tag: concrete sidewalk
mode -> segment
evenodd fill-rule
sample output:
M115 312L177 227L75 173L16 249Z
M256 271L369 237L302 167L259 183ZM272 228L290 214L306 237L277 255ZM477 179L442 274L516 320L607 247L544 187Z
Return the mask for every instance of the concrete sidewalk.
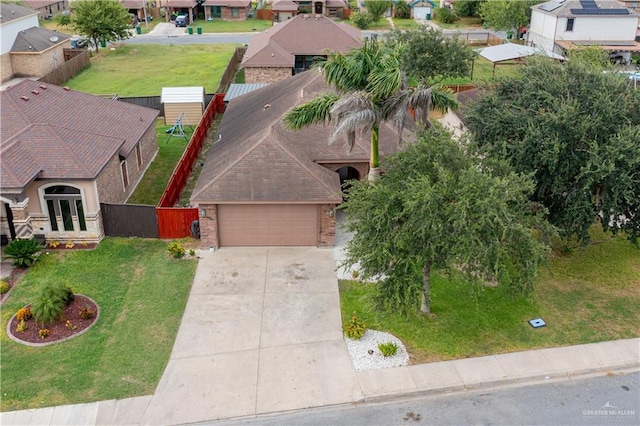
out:
M342 337L338 289L332 250L309 248L230 248L206 253L198 265L193 285L170 360L154 395L133 398L1 413L0 425L101 425L184 424L253 416L314 407L381 400L419 394L485 388L594 374L605 374L640 370L640 338L528 351L394 368L355 372Z

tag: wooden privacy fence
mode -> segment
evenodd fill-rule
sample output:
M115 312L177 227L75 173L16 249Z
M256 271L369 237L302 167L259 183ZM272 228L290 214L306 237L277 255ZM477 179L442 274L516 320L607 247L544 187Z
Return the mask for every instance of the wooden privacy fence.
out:
M158 238L159 232L158 223L155 206L118 204L112 204L100 203L103 224L105 235L109 236L128 237L154 238Z
M217 94L208 105L171 177L167 186L156 209L159 238L182 238L192 235L192 223L198 219L198 210L194 208L187 208L173 207L178 200L185 186L195 162L207 136L208 129L218 113L224 112L224 94Z
M84 50L82 53L70 52L65 52L65 57L75 55L52 71L39 79L39 81L50 84L61 85L65 82L79 73L79 72L90 64L89 55L88 51Z
M239 68L246 50L246 47L236 47L236 48L232 57L230 60L224 73L220 80L220 83L217 89L217 93L225 93L232 82Z
M156 207L156 211L159 235L159 237L164 239L175 238L182 238L190 236L199 236L197 235L192 235L192 226L193 222L198 220L198 208L192 208L158 207Z

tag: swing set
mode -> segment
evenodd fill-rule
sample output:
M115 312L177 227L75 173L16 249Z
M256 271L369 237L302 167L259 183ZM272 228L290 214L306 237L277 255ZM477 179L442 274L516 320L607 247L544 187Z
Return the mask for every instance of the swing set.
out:
M184 138L185 140L190 141L185 132L185 127L183 121L187 119L184 113L181 113L177 119L175 125L169 128L164 132L170 135L169 136L166 142L167 144L171 138L175 136ZM191 130L191 134L193 134L193 127L189 124L189 129Z

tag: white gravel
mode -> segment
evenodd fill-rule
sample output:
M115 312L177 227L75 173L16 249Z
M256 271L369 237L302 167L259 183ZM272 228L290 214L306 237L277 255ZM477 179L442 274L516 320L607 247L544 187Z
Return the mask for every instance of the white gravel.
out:
M409 358L408 354L404 345L398 338L389 333L372 330L367 330L362 338L358 340L353 340L345 336L344 339L353 364L356 371L361 371L393 367L404 366L408 364ZM378 344L392 342L399 346L396 354L388 357L384 357L378 348Z

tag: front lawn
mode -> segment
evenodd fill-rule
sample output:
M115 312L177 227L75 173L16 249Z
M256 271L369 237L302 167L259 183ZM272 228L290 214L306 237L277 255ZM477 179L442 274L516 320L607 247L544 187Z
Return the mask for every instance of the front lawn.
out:
M174 125L165 125L163 117L156 120L156 128L157 142L159 150L154 160L147 170L144 176L129 199L127 204L136 204L157 205L168 183L171 176L183 153L190 139L193 132L191 128L195 128L195 126L185 126L185 133L189 139L188 140L175 134L171 136L165 132Z
M454 23L448 24L435 20L436 24L443 29L467 29L469 28L474 29L478 29L482 28L482 19L478 17L462 17L455 21Z
M431 317L415 312L407 316L377 310L372 300L375 290L375 285L342 280L340 287L343 325L354 313L372 329L390 332L402 340L409 350L412 364L542 348L638 337L640 332L640 251L621 236L613 237L594 231L594 240L586 250L575 248L572 254L557 254L550 262L550 269L542 272L535 291L529 298L522 297L512 298L501 288L487 287L477 292L457 278L450 279L436 274L433 278L432 309L435 316ZM546 327L535 329L528 324L528 320L541 317L548 323Z
M159 96L163 87L204 86L207 93L212 93L217 89L221 78L237 46L226 44L165 45L132 44L130 45L120 45L113 50L105 47L92 57L91 66L65 83L68 87L85 93L110 95L118 94L122 97L131 96Z
M420 28L421 24L417 23L414 19L407 19L393 18L393 22L396 29L402 30L406 30L411 29Z
M30 269L12 291L11 296L3 306L1 315L2 321L0 377L2 390L1 411L17 410L122 398L152 394L168 362L195 273L196 262L192 260L176 260L167 255L167 243L161 240L114 238L106 238L95 250L59 251L52 250ZM37 286L50 281L61 282L71 287L73 291L91 297L98 305L100 310L98 322L86 333L67 341L43 347L28 347L10 340L4 328L16 310L33 301Z

